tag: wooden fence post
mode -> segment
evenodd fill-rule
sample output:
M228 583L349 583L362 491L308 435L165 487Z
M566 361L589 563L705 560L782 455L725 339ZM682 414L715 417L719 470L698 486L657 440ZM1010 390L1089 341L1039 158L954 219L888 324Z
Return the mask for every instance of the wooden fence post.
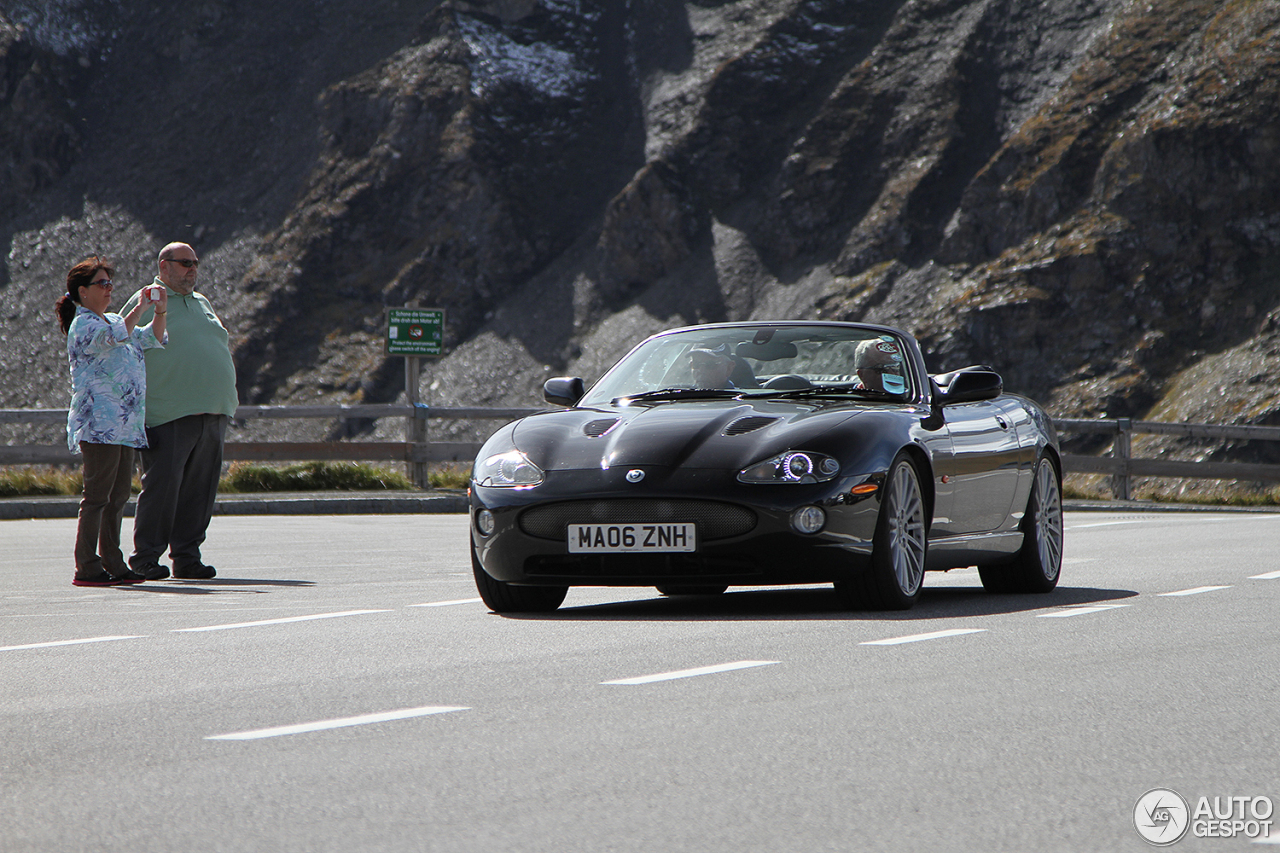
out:
M1118 433L1112 448L1112 456L1122 460L1122 468L1113 478L1112 487L1114 498L1127 501L1131 499L1130 484L1130 471L1132 422L1131 418L1117 418Z

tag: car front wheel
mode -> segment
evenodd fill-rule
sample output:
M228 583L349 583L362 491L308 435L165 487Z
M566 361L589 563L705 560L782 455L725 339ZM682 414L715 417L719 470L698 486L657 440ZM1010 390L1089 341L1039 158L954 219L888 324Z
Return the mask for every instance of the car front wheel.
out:
M906 454L899 454L891 466L885 482L873 546L871 564L868 570L836 584L837 591L847 605L882 610L905 610L913 606L920 597L927 550L927 528L924 496L915 464Z
M567 587L559 586L554 587L518 586L494 579L485 571L472 546L471 557L474 578L481 598L487 607L497 613L536 613L551 612L557 609L567 595Z

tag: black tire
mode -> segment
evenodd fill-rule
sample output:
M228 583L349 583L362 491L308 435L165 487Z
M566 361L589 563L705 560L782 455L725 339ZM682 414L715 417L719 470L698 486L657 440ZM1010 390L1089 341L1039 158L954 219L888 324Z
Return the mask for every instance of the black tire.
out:
M867 570L836 584L837 593L849 606L880 610L903 610L911 608L920 598L927 552L927 524L924 495L916 465L906 453L900 453L895 459L886 478L873 546L871 564Z
M656 587L657 591L665 596L711 596L723 594L728 589L727 585L711 585L680 584L676 585L661 585Z
M563 586L519 586L496 580L487 574L480 563L473 546L471 553L473 573L481 599L495 613L542 613L555 611L566 597L568 588Z
M1043 457L1038 461L1026 512L1021 523L1024 539L1021 549L1013 562L978 567L984 589L996 593L1048 593L1056 587L1060 574L1064 533L1060 475L1051 458Z

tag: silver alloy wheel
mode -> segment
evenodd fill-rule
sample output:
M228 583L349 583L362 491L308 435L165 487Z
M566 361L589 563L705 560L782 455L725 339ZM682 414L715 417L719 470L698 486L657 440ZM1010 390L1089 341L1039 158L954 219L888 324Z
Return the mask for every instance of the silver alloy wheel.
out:
M1063 512L1060 491L1054 465L1047 459L1042 459L1037 469L1035 485L1035 504L1034 533L1041 568L1047 580L1054 580L1060 571L1063 548Z
M911 463L903 462L892 470L886 510L888 514L889 556L899 590L906 596L914 596L921 586L924 572L925 540L925 526L923 498L916 473Z

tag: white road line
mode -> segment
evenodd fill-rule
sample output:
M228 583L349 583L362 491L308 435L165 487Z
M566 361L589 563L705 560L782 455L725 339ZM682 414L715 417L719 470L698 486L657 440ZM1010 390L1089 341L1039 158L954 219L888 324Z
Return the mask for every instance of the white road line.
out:
M252 740L354 726L364 725L467 710L467 707L449 706L424 706L421 707L343 718L219 735L207 736L205 740Z
M739 662L689 669L638 677L600 682L606 685L637 685L692 677L776 664L779 661L739 661Z
M201 632L281 624L367 614L392 612L388 610L355 610L349 611L285 618L190 628L176 629L172 632Z
M1130 606L1126 604L1104 604L1102 605L1080 606L1072 606L1046 613L1037 614L1037 618L1063 618L1094 613L1121 608Z
M874 641L865 641L859 645L894 645L929 640L982 632L988 629L951 629L946 630Z
M1188 596L1213 591L1231 588L1230 586L1203 586L1179 591L1157 594L1161 597L1167 597Z
M1280 571L1275 571L1255 576L1251 576L1250 579L1271 580L1280 579Z
M129 635L127 636L106 636L72 640L48 642L4 647L0 647L0 652L7 651L63 646L143 638L147 635Z
M1130 520L1125 520L1066 525L1066 529L1071 530L1091 528L1112 526L1143 523L1141 519L1132 519Z
M438 607L454 605L478 603L482 601L482 598L472 598L444 601L414 604L408 605L410 607Z

